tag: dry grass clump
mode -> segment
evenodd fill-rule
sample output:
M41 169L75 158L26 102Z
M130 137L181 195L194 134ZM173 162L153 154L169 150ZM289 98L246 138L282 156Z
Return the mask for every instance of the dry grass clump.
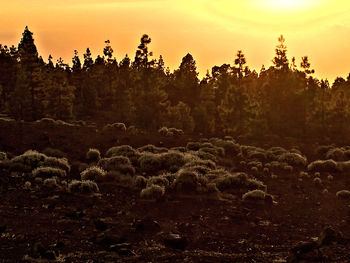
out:
M266 187L263 183L259 181L254 179L250 179L247 174L243 173L238 173L230 175L220 178L219 178L215 181L217 186L220 191L223 191L238 190L247 188L252 190L255 189L261 189L266 191Z
M161 168L161 163L160 156L159 154L145 153L138 159L138 161L141 172L148 174L157 174Z
M41 165L47 157L46 155L38 152L34 150L29 150L24 153L11 159L11 165L16 168L18 168L24 170L31 170Z
M342 191L338 191L336 194L336 197L340 199L350 199L350 191L348 190L340 190Z
M169 152L168 152L160 154L161 169L168 170L171 172L177 172L185 163L185 159L184 154L179 152L173 151Z
M1 161L9 159L7 158L7 154L4 152L0 152L0 161Z
M140 196L142 199L155 200L160 200L165 194L165 190L163 187L154 184L148 187L147 187L141 191Z
M143 176L136 176L135 180L134 181L134 186L138 189L142 189L146 187L147 183L148 180Z
M168 149L164 147L158 147L151 144L149 144L138 148L138 151L141 152L146 152L155 153L153 154L168 152Z
M192 151L198 151L201 147L201 143L199 142L188 142L186 146L187 150Z
M318 187L322 186L322 182L321 178L317 177L313 179L313 184L314 182L315 186L319 186Z
M215 170L216 168L216 163L211 160L205 160L199 159L193 158L195 159L187 159L189 160L184 166L185 168L198 166L202 166L206 167L211 170Z
M317 160L311 163L307 166L308 171L314 172L318 171L319 172L336 172L338 171L337 167L337 163L333 160L329 159L331 160Z
M104 170L100 167L96 166L91 166L93 167L90 167L81 172L80 177L81 175L81 180L86 180L95 181L106 176L106 171Z
M325 159L332 159L336 161L344 161L349 160L346 155L346 150L343 148L330 148L325 155Z
M244 194L243 193L242 200L245 201L250 201L265 200L266 194L264 191L260 190L253 190L248 192Z
M349 172L350 170L350 161L345 161L343 162L339 162L337 163L337 167L338 171L343 172Z
M74 180L68 184L68 191L72 193L84 193L82 194L98 193L99 191L99 189L96 183L92 181L88 180L81 181L77 180Z
M165 176L153 176L148 179L146 187L150 187L152 185L158 185L165 188L169 187L170 184L168 180Z
M51 190L57 189L60 186L58 186L56 178L48 178L44 180L43 183L44 188Z
M125 124L123 123L115 123L111 124L107 124L107 125L103 127L103 131L111 131L126 132L127 129Z
M180 192L195 192L201 187L205 187L208 182L205 177L201 176L196 172L192 170L188 169L182 169L177 173L177 177L174 183L175 185L175 189Z
M166 127L161 127L158 131L158 133L162 136L167 136L168 130L168 128Z
M117 171L124 174L128 174L133 175L135 174L135 170L130 161L128 157L122 156L113 156L113 157L101 159L98 163L97 166L102 167L104 170L109 171Z
M42 166L50 167L54 168L58 168L66 171L66 173L69 173L71 169L71 167L69 164L67 159L65 158L48 157L39 165Z
M27 191L29 191L33 188L31 188L32 186L31 182L27 181L24 183L23 189Z
M32 171L33 176L35 177L46 178L50 178L55 177L62 178L66 177L67 173L63 170L58 168L46 167L38 167Z
M210 143L211 143L215 146L221 148L223 148L226 156L235 156L241 152L241 149L239 144L236 144L234 140L229 136L230 137L225 137L225 139L213 138L209 139Z
M184 133L182 129L172 128L168 128L168 131L166 136L171 137L179 137L183 135L184 135Z
M65 158L66 156L66 154L62 151L58 149L54 149L49 147L47 148L46 148L41 152L47 156L49 156L59 158Z
M98 162L101 158L101 154L99 150L94 148L90 148L86 154L86 159L91 162Z
M307 158L297 153L289 152L285 152L278 156L278 161L287 163L291 166L296 167L305 167L307 164Z

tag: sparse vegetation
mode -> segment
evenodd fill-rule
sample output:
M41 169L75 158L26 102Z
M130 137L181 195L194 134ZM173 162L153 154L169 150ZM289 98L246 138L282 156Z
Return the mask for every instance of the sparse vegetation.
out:
M165 194L165 189L162 187L154 184L142 190L140 194L140 197L144 199L157 200L161 199Z
M86 154L86 159L91 162L98 162L101 158L101 154L99 150L94 148L90 148L88 152Z
M81 172L81 180L86 180L95 181L99 179L104 177L106 175L106 171L101 168L96 166L91 166L93 167L90 167Z
M67 175L65 171L61 169L57 168L47 167L40 167L35 169L34 169L32 173L34 177L46 178L50 178L54 177L63 178Z
M85 194L98 193L99 191L99 189L96 183L92 181L88 180L81 181L75 180L74 180L68 184L68 188L69 192L74 193L81 193Z

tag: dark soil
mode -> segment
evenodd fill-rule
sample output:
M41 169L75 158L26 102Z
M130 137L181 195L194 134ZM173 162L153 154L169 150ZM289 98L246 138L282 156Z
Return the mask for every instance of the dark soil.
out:
M22 178L2 172L1 176L0 199L0 262L194 262L350 262L350 200L346 201L337 199L335 193L340 190L349 188L350 180L345 174L335 177L334 181L328 183L324 179L324 187L316 187L310 177L300 181L295 174L279 174L275 180L269 177L263 178L269 192L274 198L274 204L254 202L242 202L240 196L222 194L218 197L191 195L171 196L161 201L147 201L139 199L139 191L107 183L99 185L101 194L89 195L80 195L68 193L64 191L26 191L22 189ZM156 136L131 136L125 135L99 136L93 128L81 128L75 134L52 128L38 129L28 124L22 124L21 130L7 127L1 128L1 146L4 150L17 154L32 148L40 150L49 147L55 147L67 153L71 160L80 160L89 147L96 147L104 151L111 146L119 144L144 145L150 143L168 147L184 145L189 138L179 140L174 138L162 139ZM310 250L298 242L315 242L324 228L330 226L339 235L328 244L322 244ZM321 193L324 188L329 189L327 194ZM233 168L235 163L228 163Z

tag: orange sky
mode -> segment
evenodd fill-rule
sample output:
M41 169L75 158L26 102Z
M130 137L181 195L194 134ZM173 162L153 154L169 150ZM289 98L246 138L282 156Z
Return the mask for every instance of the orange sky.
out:
M142 33L148 33L152 39L150 49L156 56L163 55L166 65L173 69L178 67L183 56L189 52L195 57L201 76L213 66L232 62L236 53L240 48L245 53L250 67L259 71L262 64L270 66L279 34L285 35L289 58L295 56L299 65L301 56L308 55L318 78L329 78L332 82L336 76L346 77L350 71L350 2L341 0L239 0L172 0L55 0L47 1L41 0L0 0L0 44L18 44L25 25L32 31L40 54L46 59L50 53L56 59L61 56L67 63L73 56L73 50L77 49L81 57L87 47L91 48L94 57L102 52L105 40L110 40L118 61L127 53L133 58Z

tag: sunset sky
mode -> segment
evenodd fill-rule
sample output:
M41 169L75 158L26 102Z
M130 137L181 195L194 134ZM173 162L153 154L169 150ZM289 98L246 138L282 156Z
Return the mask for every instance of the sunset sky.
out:
M54 58L63 57L65 61L71 63L74 48L78 50L80 57L89 46L94 57L102 53L105 40L109 39L119 62L127 52L133 59L141 34L148 33L152 39L150 49L156 57L163 55L166 65L173 69L178 67L183 56L189 52L195 57L201 76L213 66L233 62L237 50L241 49L246 54L248 65L259 72L262 65L271 66L278 35L284 35L288 49L288 58L295 56L299 65L301 56L308 55L312 66L316 71L316 77L327 78L332 82L336 76L347 77L350 70L350 2L341 0L247 0L243 1L229 0L104 0L62 0L58 1L30 0L0 0L0 44L18 44L26 24L32 30L40 54L46 59L50 53Z

